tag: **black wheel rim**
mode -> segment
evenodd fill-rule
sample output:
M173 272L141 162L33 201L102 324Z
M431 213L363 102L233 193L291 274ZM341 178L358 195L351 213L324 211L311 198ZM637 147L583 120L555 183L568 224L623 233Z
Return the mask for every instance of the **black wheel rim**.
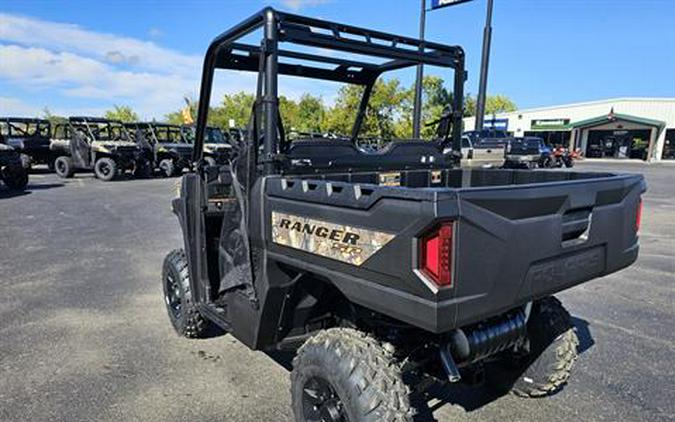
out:
M302 396L302 400L304 415L305 419L310 422L348 422L349 420L345 411L343 403L335 390L329 382L320 377L313 377L308 379L303 387Z
M174 318L179 319L181 314L181 307L182 305L179 284L177 278L170 273L168 273L165 280L166 286L165 301L172 314Z
M107 162L103 162L99 164L99 170L102 175L108 177L111 171L111 169L108 163Z
M65 168L65 164L63 161L59 160L56 164L56 168L58 172L64 174L66 170Z

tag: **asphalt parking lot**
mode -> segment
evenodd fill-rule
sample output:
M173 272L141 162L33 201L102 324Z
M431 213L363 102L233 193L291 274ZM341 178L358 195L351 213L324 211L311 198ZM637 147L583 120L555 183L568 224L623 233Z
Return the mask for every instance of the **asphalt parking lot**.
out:
M33 174L27 193L14 195L0 187L0 421L280 421L291 420L288 370L265 354L250 351L229 336L193 341L177 337L167 320L161 293L160 276L163 257L169 250L182 246L179 228L169 206L176 179L135 180L104 183L84 174L64 181L51 174ZM577 168L616 171L644 172L650 190L645 194L640 257L635 265L619 273L577 287L559 295L572 314L581 340L580 357L570 385L552 398L528 400L496 395L487 387L473 389L454 387L435 391L428 403L430 414L438 421L568 421L675 420L675 165L628 163L581 163Z

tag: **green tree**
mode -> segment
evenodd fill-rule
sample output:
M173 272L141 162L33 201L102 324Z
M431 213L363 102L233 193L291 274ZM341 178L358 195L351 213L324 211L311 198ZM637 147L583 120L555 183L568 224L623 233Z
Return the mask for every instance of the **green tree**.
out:
M115 105L113 109L105 112L104 117L108 119L115 120L119 120L123 122L133 122L138 121L138 115L134 112L132 108L128 106L121 106Z
M283 127L288 131L295 129L297 130L297 127L299 123L298 108L298 104L293 100L281 95L278 100L279 100L279 112L281 116Z
M297 130L305 132L321 132L323 128L323 123L326 112L325 107L321 98L313 96L310 94L303 94L300 99L297 106Z
M486 99L485 110L485 114L486 116L494 114L516 111L518 106L509 98L507 96L498 94L499 95L488 95ZM475 116L476 112L477 102L475 98L469 94L465 98L465 107L464 114L466 117Z
M58 124L66 123L69 120L65 117L52 114L50 110L46 107L44 107L43 112L43 118L49 121L52 127L53 127Z
M487 96L486 102L485 113L490 115L495 114L516 111L517 107L515 103L505 95L496 95L492 96Z
M371 95L360 134L362 136L374 136L387 139L395 136L396 123L400 115L402 102L405 98L406 92L400 85L399 79L392 79L385 81L380 79L376 82ZM340 88L335 105L330 108L324 121L324 128L329 131L345 135L349 135L356 116L363 91L363 87L355 85L347 85Z
M435 121L441 117L444 108L452 103L453 95L444 85L444 80L438 76L428 75L423 78L423 103L421 117L421 135L424 139L433 137L436 131L436 125L425 125ZM414 84L406 91L401 104L400 115L396 125L396 136L402 138L408 138L412 136L412 118L413 112L415 91Z
M255 101L255 95L247 93L242 91L234 94L225 94L220 104L210 110L208 120L210 124L220 127L227 128L231 119L234 121L236 127L244 127L248 124L253 104Z

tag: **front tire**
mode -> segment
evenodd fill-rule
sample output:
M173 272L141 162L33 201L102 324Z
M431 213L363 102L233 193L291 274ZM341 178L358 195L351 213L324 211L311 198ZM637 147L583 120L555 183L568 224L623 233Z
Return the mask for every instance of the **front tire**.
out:
M108 157L102 157L97 160L94 167L94 172L97 178L103 181L110 181L114 179L118 172L117 163L112 159Z
M306 341L299 350L293 362L291 377L292 406L296 421L350 421L354 422L395 421L412 421L414 411L410 404L410 392L403 380L401 370L390 351L386 350L380 342L366 334L350 328L332 328L318 333Z
M54 162L55 171L58 176L62 178L72 178L74 173L73 163L70 157L64 156L58 156Z
M571 370L577 357L577 349L579 342L569 315L559 300L553 297L548 297L534 303L532 309L527 328L530 342L530 353L526 355L507 354L501 363L501 368L496 370L496 374L500 379L494 383L503 387L510 386L511 392L520 397L541 397L553 394L560 390L567 382L570 376Z
M170 320L176 332L182 336L189 338L201 338L205 337L210 327L209 321L203 318L197 309L192 299L187 259L183 250L173 250L166 257L163 265L162 280L165 303Z
M18 164L6 166L3 170L2 179L6 185L9 189L13 190L24 191L28 183L28 172L21 164L17 163Z

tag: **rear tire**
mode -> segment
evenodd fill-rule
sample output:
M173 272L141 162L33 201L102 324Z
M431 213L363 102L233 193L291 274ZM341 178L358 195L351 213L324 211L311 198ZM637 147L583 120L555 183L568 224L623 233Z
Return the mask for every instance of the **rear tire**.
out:
M165 303L170 320L176 332L182 336L189 338L201 338L205 337L210 328L210 322L201 316L192 299L187 260L183 250L173 250L166 257L163 265L162 280Z
M570 376L571 370L577 357L577 349L579 342L569 315L559 300L553 297L548 297L533 304L531 313L527 328L530 341L530 353L526 355L507 354L500 363L500 367L493 371L499 378L492 381L499 387L510 389L515 395L522 397L541 397L553 394L560 390L566 383Z
M73 178L74 170L71 158L66 156L60 156L54 161L54 165L55 171L58 176L62 178Z
M410 403L410 391L403 381L402 373L391 352L385 349L381 343L367 334L348 328L332 328L318 333L306 341L294 358L291 379L292 406L296 421L351 421L355 422L394 421L412 421L414 411Z
M97 178L103 181L110 181L114 179L118 173L117 163L112 159L108 157L102 157L97 160L94 167L94 172Z

